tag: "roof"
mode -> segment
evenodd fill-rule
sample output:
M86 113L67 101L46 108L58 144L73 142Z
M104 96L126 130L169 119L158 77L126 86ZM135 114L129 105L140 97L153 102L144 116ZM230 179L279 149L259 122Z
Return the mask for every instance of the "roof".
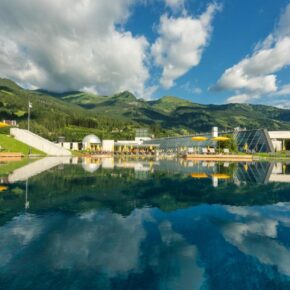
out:
M82 143L85 144L101 144L101 142L100 138L95 135L91 134L83 138Z
M290 139L290 131L268 131L269 135L271 139Z

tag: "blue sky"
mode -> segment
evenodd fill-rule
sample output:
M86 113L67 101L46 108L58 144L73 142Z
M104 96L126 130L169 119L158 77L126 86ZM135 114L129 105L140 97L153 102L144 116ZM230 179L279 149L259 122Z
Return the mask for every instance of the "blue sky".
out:
M116 93L125 90L130 90L139 97L148 98L157 98L167 95L177 96L200 103L217 103L240 102L269 104L281 107L290 107L290 0L221 0L217 1L193 0L71 0L31 0L27 2L19 0L3 0L0 4L0 77L9 78L28 88L43 88L54 91L83 90L103 95Z
M213 21L213 30L211 38L207 46L204 51L200 64L192 68L185 74L176 80L176 85L169 89L159 88L154 94L155 98L167 95L181 96L184 98L200 103L225 103L227 98L231 96L231 92L226 91L222 92L211 91L209 88L214 85L226 69L232 66L253 52L254 48L258 42L262 41L272 32L279 21L281 15L289 3L287 0L242 0L225 0L217 2L222 6L221 11L217 13ZM152 26L157 26L160 15L167 9L167 13L171 13L170 9L166 8L164 2L160 1L152 5L148 4L145 10L143 4L135 8L133 15L126 25L127 28L135 34L143 34L153 41L158 37L158 34ZM189 0L185 2L187 11L191 15L197 15L203 12L211 1ZM281 84L287 84L290 80L290 72L289 68L285 68L278 73ZM161 73L159 69L153 68L153 73L155 76Z

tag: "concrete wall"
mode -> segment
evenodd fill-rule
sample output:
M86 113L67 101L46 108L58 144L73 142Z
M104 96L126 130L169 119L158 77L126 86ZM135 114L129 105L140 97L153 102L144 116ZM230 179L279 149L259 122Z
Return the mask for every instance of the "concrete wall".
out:
M274 140L272 140L273 146L276 152L277 150L278 152L283 150L283 146L282 141Z
M10 131L10 135L14 136L15 139L19 141L37 149L51 156L70 156L72 155L70 151L66 149L60 147L56 144L46 139L27 130L20 129L16 128L11 128Z
M79 143L77 142L58 142L60 143L55 143L59 146L68 150L72 150L79 151Z
M290 139L290 131L268 131L269 135L271 139Z
M106 152L114 152L114 140L103 140L102 143L102 150Z

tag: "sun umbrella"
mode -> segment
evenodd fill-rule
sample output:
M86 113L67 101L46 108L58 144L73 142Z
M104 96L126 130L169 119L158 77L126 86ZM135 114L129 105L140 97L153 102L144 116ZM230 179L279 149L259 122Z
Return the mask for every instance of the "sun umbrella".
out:
M208 138L204 136L194 136L193 138L192 136L192 141L196 141L200 142L208 140ZM199 152L199 145L198 147L198 154Z
M214 141L224 142L230 140L230 138L228 137L223 136L220 136L212 138L213 142ZM219 146L219 151L220 149L220 144Z
M5 123L1 122L0 123L0 128L8 127L9 125Z
M204 141L208 140L208 138L204 136L194 136L193 138L192 136L192 141Z
M230 138L229 137L219 136L220 137L215 137L211 139L214 141L223 141L221 142L226 141L230 140Z
M215 173L211 175L213 176L211 177L214 177L218 179L229 179L232 177L230 175L221 173Z
M197 179L204 178L208 178L208 175L205 173L191 173L191 177L194 178L199 178Z

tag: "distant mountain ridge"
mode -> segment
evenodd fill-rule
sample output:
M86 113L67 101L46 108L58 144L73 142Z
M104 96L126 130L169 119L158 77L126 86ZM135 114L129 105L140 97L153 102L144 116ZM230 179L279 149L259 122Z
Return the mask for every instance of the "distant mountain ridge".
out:
M286 110L264 105L238 104L209 105L199 104L173 96L165 96L157 100L146 101L142 99L138 99L131 93L127 91L110 96L100 96L85 92L79 92L55 93L44 90L30 91L22 88L10 80L0 79L0 118L8 118L17 119L25 127L27 112L27 101L29 97L34 104L32 119L36 131L52 139L59 135L63 135L70 139L79 139L88 132L93 132L105 138L134 138L134 127L149 127L156 136L181 135L197 132L207 132L214 126L218 126L221 130L237 127L256 128L267 128L273 130L290 130L290 110Z
M92 112L99 113L103 113L107 116L116 116L145 125L153 125L170 130L181 130L191 132L195 131L200 132L210 130L212 126L217 126L223 129L232 129L236 127L277 129L290 129L290 110L263 105L241 104L206 105L196 103L174 96L165 96L157 100L146 101L142 99L138 99L131 93L127 91L111 96L99 96L92 94L83 93L75 94L66 94L61 100L73 103L88 109Z

